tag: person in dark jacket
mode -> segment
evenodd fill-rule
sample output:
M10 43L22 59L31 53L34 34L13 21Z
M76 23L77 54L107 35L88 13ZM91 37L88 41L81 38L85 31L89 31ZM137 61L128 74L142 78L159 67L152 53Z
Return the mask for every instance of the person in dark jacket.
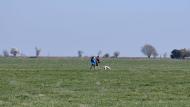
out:
M100 62L100 57L98 55L96 58L96 66L98 66Z

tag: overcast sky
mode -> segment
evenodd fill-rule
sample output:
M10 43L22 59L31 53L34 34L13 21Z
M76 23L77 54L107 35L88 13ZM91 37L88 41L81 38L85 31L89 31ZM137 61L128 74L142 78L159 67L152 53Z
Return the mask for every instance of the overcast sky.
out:
M144 56L139 49L145 44L152 44L157 50L160 55L168 51L168 55L173 48L190 48L190 0L0 0L0 51L14 47L19 48L25 55L33 55L35 52L35 46L42 48L43 55L64 56L70 56L77 55L77 50L83 50L85 55L96 55L99 50L101 50L105 53L109 53L111 54L115 51L120 51L121 56Z

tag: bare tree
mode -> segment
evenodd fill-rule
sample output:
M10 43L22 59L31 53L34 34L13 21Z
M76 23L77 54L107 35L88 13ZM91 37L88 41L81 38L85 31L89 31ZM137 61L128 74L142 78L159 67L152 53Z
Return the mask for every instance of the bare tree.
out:
M40 57L39 56L41 52L41 49L36 47L35 46L36 57Z
M155 59L159 54L158 54L155 50L152 54Z
M149 58L153 55L153 56L157 56L158 55L156 49L151 45L147 44L143 46L141 50L141 52Z
M99 50L97 56L100 56L102 53L101 49L100 52Z
M9 57L9 51L7 50L3 50L3 56L5 57Z
M167 58L167 53L166 51L163 55L164 58Z
M185 48L180 50L182 59L186 58L184 57L189 57L190 55L190 50Z
M190 57L190 49L187 49L186 53L186 57Z
M116 51L113 53L114 58L118 58L120 54L120 52Z
M81 58L83 54L83 51L79 50L78 53L78 57Z
M14 56L15 56L20 53L19 49L15 48L11 48L10 53L11 54Z

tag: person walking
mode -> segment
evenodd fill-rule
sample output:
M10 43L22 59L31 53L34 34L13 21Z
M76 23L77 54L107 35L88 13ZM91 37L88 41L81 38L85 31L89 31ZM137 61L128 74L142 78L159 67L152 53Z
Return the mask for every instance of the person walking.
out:
M93 55L93 57L91 57L90 61L91 65L90 70L93 68L95 71L95 67L97 63L96 59Z
M96 58L96 65L98 68L100 61L100 57L98 55Z

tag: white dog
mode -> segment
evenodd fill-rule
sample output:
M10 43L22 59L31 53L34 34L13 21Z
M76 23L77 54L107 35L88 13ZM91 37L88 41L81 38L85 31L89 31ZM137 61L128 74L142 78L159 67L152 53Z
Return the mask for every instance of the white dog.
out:
M110 70L112 69L108 66L104 66L104 70Z

